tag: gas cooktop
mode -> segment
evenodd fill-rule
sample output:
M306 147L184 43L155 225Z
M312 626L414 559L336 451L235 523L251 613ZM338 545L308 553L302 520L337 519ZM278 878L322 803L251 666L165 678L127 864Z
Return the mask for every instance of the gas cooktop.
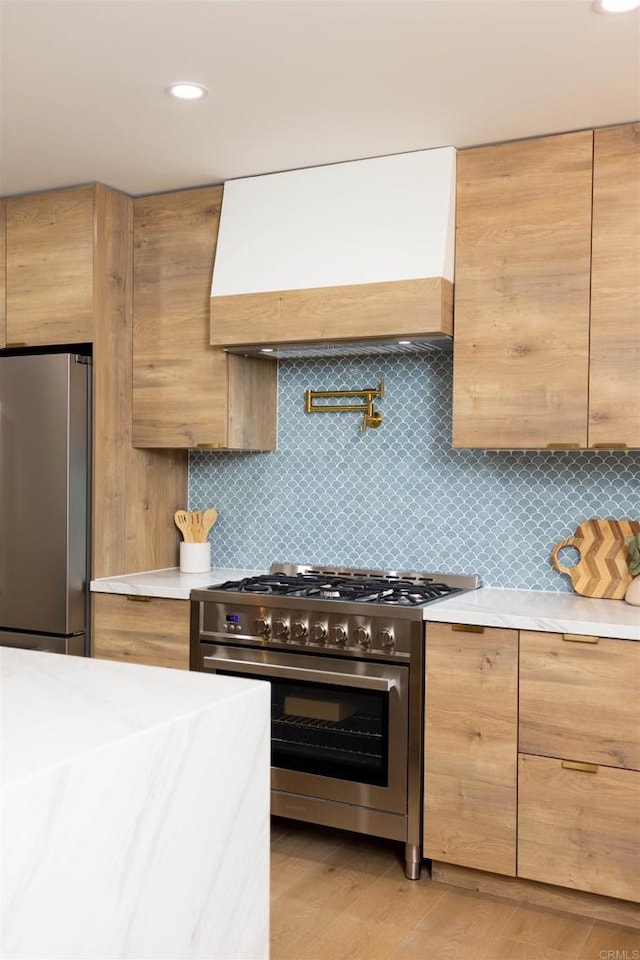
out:
M340 600L352 603L380 604L405 607L420 606L430 602L478 587L480 582L475 575L456 575L437 573L400 572L377 570L364 570L348 568L320 568L287 564L273 564L268 574L246 578L238 581L230 581L208 588L215 591L242 594L250 594L276 598L302 598L310 600Z

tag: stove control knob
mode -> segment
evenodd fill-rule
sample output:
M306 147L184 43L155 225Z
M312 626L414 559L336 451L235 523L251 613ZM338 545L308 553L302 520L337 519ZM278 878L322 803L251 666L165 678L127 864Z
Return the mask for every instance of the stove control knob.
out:
M285 639L289 637L289 625L288 621L282 618L276 618L273 622L273 632L274 638Z
M319 643L325 642L327 637L327 629L326 624L321 622L317 622L312 625L311 632L313 640Z
M392 630L387 628L379 631L378 638L384 650L390 652L394 650L395 646L395 639Z
M331 627L332 642L339 646L345 646L348 638L347 628L343 625L338 624Z
M370 647L371 643L370 633L369 630L361 626L356 628L355 633L355 637L356 641L362 648L367 649Z
M264 617L259 617L255 619L254 627L255 625L255 632L259 635L265 638L270 638L271 628L270 621Z
M292 626L292 630L293 638L300 641L305 639L308 634L308 626L304 621L300 620L294 620Z

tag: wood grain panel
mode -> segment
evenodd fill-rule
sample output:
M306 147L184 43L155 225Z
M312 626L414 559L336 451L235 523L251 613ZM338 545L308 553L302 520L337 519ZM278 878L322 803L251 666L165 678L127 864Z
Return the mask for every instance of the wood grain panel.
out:
M600 638L596 644L567 641L559 634L522 631L520 637L520 687L519 748L522 753L564 758L640 770L640 643Z
M595 130L594 144L593 223L589 431L589 445L623 443L630 447L640 447L640 406L637 395L640 372L640 123Z
M7 342L39 346L93 341L94 331L93 294L94 187L88 186L7 199Z
M275 450L277 443L277 375L278 367L277 362L226 354L228 365L228 445L230 449L251 450Z
M94 353L94 387L93 578L172 566L177 563L178 533L173 523L173 512L187 503L187 454L182 451L157 451L135 450L132 446L132 310L133 210L132 199L99 185L96 189L96 282L95 286L96 338Z
M218 346L284 343L305 343L323 340L332 342L380 337L407 337L434 333L453 334L451 282L441 278L421 279L223 296L210 299L211 343Z
M587 445L587 414L592 165L593 132L589 131L465 150L458 152L454 361L454 447L491 448L543 448L552 443Z
M595 774L563 768L560 760L521 754L519 761L518 854L518 875L525 878L638 902L640 897L640 772L599 766Z
M483 633L455 631L447 624L428 624L426 648L424 855L429 858L513 876L516 871L517 676L518 658L518 631L486 628Z
M209 346L209 301L223 187L211 187L137 199L134 203L135 244L134 317L133 443L139 447L187 448L208 445L218 448L251 449L274 449L276 441L276 408L277 364L240 357L231 359L223 350Z
M6 343L6 201L0 198L0 349L5 347Z
M227 446L227 405L228 375L226 354L209 347L209 301L223 187L210 187L141 198L134 201L134 317L133 443L140 447L195 447L199 442Z
M439 884L448 884L498 897L513 899L528 904L607 922L640 929L640 907L631 902L528 880L503 876L438 862L432 862L432 880Z
M190 601L152 598L146 602L130 601L127 597L96 593L92 595L94 607L92 653L97 658L189 670L189 625Z

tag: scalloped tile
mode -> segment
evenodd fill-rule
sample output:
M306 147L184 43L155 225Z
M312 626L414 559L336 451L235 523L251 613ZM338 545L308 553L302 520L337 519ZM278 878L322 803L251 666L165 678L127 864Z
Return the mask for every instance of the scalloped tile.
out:
M554 543L571 535L578 523L591 517L640 517L640 453L451 450L452 361L449 355L326 359L281 362L279 378L279 450L270 454L234 454L195 452L190 453L190 508L216 505L221 515L211 535L213 563L218 566L261 568L276 560L406 569L443 570L456 573L479 573L485 585L571 592L570 582L551 568L548 555ZM376 404L385 419L380 429L361 434L359 414L304 414L304 392L307 388L331 390L376 386L383 375L386 395Z

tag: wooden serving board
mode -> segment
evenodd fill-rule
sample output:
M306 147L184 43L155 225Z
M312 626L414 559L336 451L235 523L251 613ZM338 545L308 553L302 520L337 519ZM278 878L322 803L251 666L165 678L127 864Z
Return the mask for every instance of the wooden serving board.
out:
M573 536L556 544L551 551L551 563L556 570L570 576L574 590L584 596L612 599L623 599L628 585L632 579L628 566L628 550L623 538L640 532L640 521L592 519L579 524ZM575 547L580 554L579 561L571 568L558 561L558 552L564 547Z

